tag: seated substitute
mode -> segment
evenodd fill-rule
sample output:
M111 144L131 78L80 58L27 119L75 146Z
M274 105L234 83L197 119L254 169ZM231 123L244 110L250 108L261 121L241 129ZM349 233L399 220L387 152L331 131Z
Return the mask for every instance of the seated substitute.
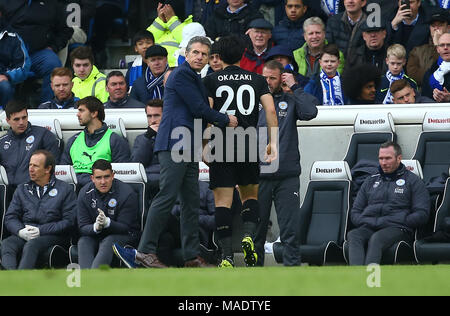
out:
M150 198L153 198L159 190L160 166L158 158L154 150L155 143L158 130L162 118L163 106L163 101L160 99L153 99L148 102L145 109L148 125L147 131L143 134L137 136L134 143L131 155L131 161L140 163L145 167L147 178L147 183L149 184L150 192Z
M412 241L414 237L414 230L426 224L429 216L430 204L430 197L425 185L421 179L410 171L401 163L402 157L401 147L397 144L392 142L387 142L380 145L379 156L379 173L367 178L359 190L350 213L351 220L356 228L350 231L347 237L349 245L349 265L357 265L380 264L383 251L400 240Z
M104 159L111 162L129 162L130 155L130 151L128 143L123 137L113 132L108 127L104 122L105 116L104 106L101 101L94 97L87 97L77 101L77 107L78 111L77 116L80 126L86 126L83 131L74 135L68 140L61 158L61 164L72 165L77 175L78 185L81 187L90 182L90 176L93 163L99 159Z
M76 196L72 187L68 184L55 178L54 171L56 165L54 156L46 150L38 150L31 155L29 166L29 175L31 180L26 183L19 185L5 215L5 227L12 235L3 241L1 251L3 267L8 270L19 269L35 269L39 255L53 245L68 245L70 241L70 234L75 227L76 215Z
M28 120L27 106L24 102L16 100L12 100L7 104L6 111L6 120L10 127L6 135L0 138L0 164L4 166L7 173L9 184L16 186L29 181L29 176L28 167L31 155L38 149L44 149L50 151L58 162L60 154L56 137L50 131L43 127L32 125Z
M132 188L127 184L115 178L111 163L103 159L99 159L93 164L91 178L92 182L83 187L78 196L78 224L80 235L78 243L79 263L82 269L97 268L101 265L110 265L114 256L112 246L115 242L122 246L129 245L135 246L138 241L140 228L138 217L138 199L136 194Z

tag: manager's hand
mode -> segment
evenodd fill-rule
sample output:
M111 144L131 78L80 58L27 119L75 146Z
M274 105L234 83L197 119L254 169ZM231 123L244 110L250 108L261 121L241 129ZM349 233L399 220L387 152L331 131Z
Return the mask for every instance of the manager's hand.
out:
M229 119L228 127L236 127L238 126L238 122L237 117L236 117L233 115L228 115Z

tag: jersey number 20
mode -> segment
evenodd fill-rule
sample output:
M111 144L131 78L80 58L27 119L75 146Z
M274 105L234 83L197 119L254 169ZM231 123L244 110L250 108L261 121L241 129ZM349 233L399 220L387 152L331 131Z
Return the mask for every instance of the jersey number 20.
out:
M239 111L242 115L250 115L254 109L255 103L255 93L253 87L246 84L239 87L236 94L236 101L237 107ZM228 109L232 102L235 96L233 89L230 86L224 85L219 87L216 91L216 97L222 97L223 92L227 92L227 97L223 105L220 110L221 113L225 113L231 115L235 115L236 110L228 110ZM243 95L246 90L249 95L249 103L248 108L245 108L243 102Z

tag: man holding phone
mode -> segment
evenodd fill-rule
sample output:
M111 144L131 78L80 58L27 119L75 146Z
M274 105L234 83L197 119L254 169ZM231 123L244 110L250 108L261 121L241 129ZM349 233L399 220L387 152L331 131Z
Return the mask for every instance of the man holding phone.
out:
M421 0L398 0L398 10L394 17L392 17L391 27L392 37L392 42L395 43L402 44L406 49L408 55L413 48L427 43L429 36L429 29L426 21L428 16L426 7L421 6Z

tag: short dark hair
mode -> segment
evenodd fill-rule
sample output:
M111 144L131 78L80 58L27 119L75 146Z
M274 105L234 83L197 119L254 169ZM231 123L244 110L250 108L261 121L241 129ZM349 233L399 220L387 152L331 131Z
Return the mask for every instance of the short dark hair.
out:
M147 102L146 107L155 107L162 108L163 106L163 100L161 99L152 99Z
M92 166L91 170L93 175L95 169L104 171L109 170L113 171L112 166L112 164L108 161L104 159L97 159Z
M400 155L402 155L402 150L399 144L396 143L391 141L386 141L388 142L385 142L380 145L380 149L382 148L386 148L393 147L396 157Z
M54 155L50 152L46 150L42 149L40 149L33 152L32 156L36 155L41 154L45 156L45 159L44 168L49 168L47 167L51 166L50 174L51 176L53 175L55 170L56 162Z
M73 65L76 58L77 59L89 59L89 60L93 66L94 64L94 56L92 50L89 46L82 46L75 48L70 55L71 65Z
M275 60L270 60L264 64L263 68L265 68L273 70L279 69L281 75L285 70L282 64L279 62Z
M409 80L404 79L400 79L395 81L391 84L390 91L390 93L393 95L397 92L405 88L406 87L410 87L412 88L408 81Z
M221 60L228 65L232 65L240 61L242 57L245 50L245 44L241 38L235 35L228 35L230 36L221 37L218 42L218 49Z
M93 96L89 96L82 99L81 99L76 102L75 107L77 108L82 105L85 105L87 109L91 112L98 112L98 114L97 118L102 122L104 121L105 117L105 112L103 103L97 98Z
M124 74L120 71L116 70L109 72L106 78L106 85L108 85L110 78L114 76L123 77L125 80L125 78Z
M322 58L323 55L326 54L334 56L338 58L339 61L340 57L340 52L338 46L334 44L328 44L326 45L325 45L320 57Z
M7 104L5 110L6 116L8 119L12 117L11 116L12 114L20 112L27 108L27 107L26 103L22 100L16 99L11 99Z
M138 41L145 39L151 39L155 44L155 39L153 34L150 32L146 30L139 30L133 37L133 42L134 46L136 45Z

